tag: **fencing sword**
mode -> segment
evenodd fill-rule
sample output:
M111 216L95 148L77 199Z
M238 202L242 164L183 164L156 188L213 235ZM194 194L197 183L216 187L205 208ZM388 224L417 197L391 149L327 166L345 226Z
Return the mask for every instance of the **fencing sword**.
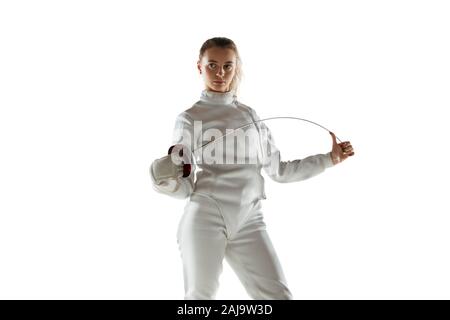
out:
M279 116L275 117L272 117L261 119L247 123L243 125L233 129L225 134L207 142L199 147L194 149L191 154L195 154L195 152L210 144L214 144L222 139L227 136L235 132L240 129L242 129L257 123L277 119L290 119L308 122L318 126L331 133L331 131L325 127L313 121L306 119L297 117L287 116ZM180 157L183 157L183 148L176 145L172 145L168 151L168 155L170 155L174 152L177 152ZM192 167L191 163L186 163L182 162L183 168L183 177L187 177L191 174ZM342 141L336 136L337 140L342 143ZM184 155L187 156L189 155Z

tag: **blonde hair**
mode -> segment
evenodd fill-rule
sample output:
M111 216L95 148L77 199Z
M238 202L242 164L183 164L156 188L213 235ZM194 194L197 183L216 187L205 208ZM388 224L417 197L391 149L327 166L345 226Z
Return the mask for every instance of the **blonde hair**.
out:
M236 56L236 63L235 74L230 84L230 91L234 91L236 95L237 94L239 87L241 81L243 76L242 67L242 62L236 45L231 39L224 37L216 37L208 39L204 42L200 49L199 57L200 62L204 54L207 49L215 47L231 49L233 50Z

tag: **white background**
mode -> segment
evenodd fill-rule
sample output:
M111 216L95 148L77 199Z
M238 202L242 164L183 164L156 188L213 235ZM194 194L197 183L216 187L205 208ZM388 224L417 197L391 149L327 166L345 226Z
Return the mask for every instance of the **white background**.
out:
M449 162L447 110L450 106L450 11L447 1L227 1L2 1L0 8L0 299L184 299L182 267L176 240L176 230L185 202L154 192L147 172L151 161L164 155L170 145L175 116L197 101L203 86L195 65L201 44L210 37L225 36L234 40L240 50L245 74L238 99L256 110L260 116L296 116L313 120L334 131L342 141L349 140L355 148L355 156L309 180L290 184L278 184L266 176L267 200L263 203L267 226L295 299L450 299L450 207L448 201ZM331 138L327 132L309 123L290 121L269 123L284 160L331 151ZM217 299L249 299L239 280L225 262Z

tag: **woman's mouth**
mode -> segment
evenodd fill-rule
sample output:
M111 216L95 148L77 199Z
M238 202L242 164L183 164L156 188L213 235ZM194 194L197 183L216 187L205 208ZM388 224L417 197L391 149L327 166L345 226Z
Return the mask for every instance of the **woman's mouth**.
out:
M225 81L213 81L214 84L221 85L225 84Z

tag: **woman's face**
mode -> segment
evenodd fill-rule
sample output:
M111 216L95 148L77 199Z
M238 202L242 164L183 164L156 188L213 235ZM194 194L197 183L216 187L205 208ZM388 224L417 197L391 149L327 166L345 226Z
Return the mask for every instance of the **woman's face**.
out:
M207 90L218 92L226 92L230 90L230 85L235 74L236 62L236 57L235 53L232 49L213 47L205 51L201 60L197 64L198 69L203 78Z

